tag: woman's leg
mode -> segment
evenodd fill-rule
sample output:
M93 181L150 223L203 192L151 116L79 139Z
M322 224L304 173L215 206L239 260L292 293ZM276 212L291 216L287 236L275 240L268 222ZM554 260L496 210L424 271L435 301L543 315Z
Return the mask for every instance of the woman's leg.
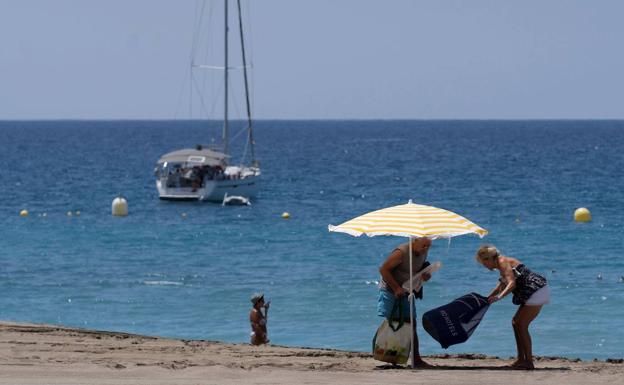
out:
M523 305L518 310L512 321L517 329L518 337L520 343L519 346L519 352L523 353L524 357L523 361L516 366L528 369L533 369L532 348L532 341L528 329L530 324L538 315L542 307L541 305L536 306L528 305Z
M518 315L517 311L516 314L512 319L512 326L514 333L515 340L517 348L517 357L515 361L511 364L511 366L515 367L519 365L525 361L525 356L524 351L522 348L522 342L520 339L518 331L518 326L516 321L517 313Z

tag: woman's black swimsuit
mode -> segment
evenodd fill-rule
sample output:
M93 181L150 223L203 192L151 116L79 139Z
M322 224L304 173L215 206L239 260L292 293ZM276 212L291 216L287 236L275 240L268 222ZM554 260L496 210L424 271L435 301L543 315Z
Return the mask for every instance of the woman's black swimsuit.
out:
M514 272L516 281L516 285L513 291L512 290L513 296L512 302L517 305L524 305L529 298L537 291L547 285L547 281L545 277L528 269L524 264L520 264L513 268L512 268Z

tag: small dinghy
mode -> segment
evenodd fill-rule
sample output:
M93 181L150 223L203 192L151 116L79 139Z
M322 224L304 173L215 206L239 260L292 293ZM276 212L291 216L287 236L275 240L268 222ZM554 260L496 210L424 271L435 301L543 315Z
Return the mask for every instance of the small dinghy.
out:
M223 206L228 205L251 205L250 199L243 196L231 195L227 195L227 193L226 193L223 200L222 204Z

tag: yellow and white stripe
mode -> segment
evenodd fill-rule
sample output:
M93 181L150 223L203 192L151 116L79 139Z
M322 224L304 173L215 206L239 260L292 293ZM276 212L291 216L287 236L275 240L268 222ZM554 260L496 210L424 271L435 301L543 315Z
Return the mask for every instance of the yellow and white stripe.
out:
M408 237L448 238L461 235L473 233L482 238L486 235L487 231L465 218L450 211L430 206L414 204L410 200L409 204L400 205L374 211L357 217L337 226L328 225L329 231L346 233L356 237L365 234L371 237L379 235L390 235Z

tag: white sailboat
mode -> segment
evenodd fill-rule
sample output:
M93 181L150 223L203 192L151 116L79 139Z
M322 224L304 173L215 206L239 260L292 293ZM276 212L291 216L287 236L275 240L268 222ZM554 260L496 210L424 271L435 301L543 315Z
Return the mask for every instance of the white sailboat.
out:
M228 95L229 73L233 68L229 66L228 11L228 0L224 0L224 66L220 67L192 63L192 68L202 68L223 70L224 78L224 107L222 141L221 146L207 148L201 145L191 148L176 150L163 155L158 161L155 172L156 178L156 185L160 200L187 200L210 201L222 203L227 196L235 196L247 198L253 198L257 195L259 181L261 173L255 155L248 82L246 58L240 0L237 0L242 66L243 78L247 117L246 137L247 143L245 150L249 152L251 158L249 163L230 164L229 106ZM244 153L242 159L247 158Z

